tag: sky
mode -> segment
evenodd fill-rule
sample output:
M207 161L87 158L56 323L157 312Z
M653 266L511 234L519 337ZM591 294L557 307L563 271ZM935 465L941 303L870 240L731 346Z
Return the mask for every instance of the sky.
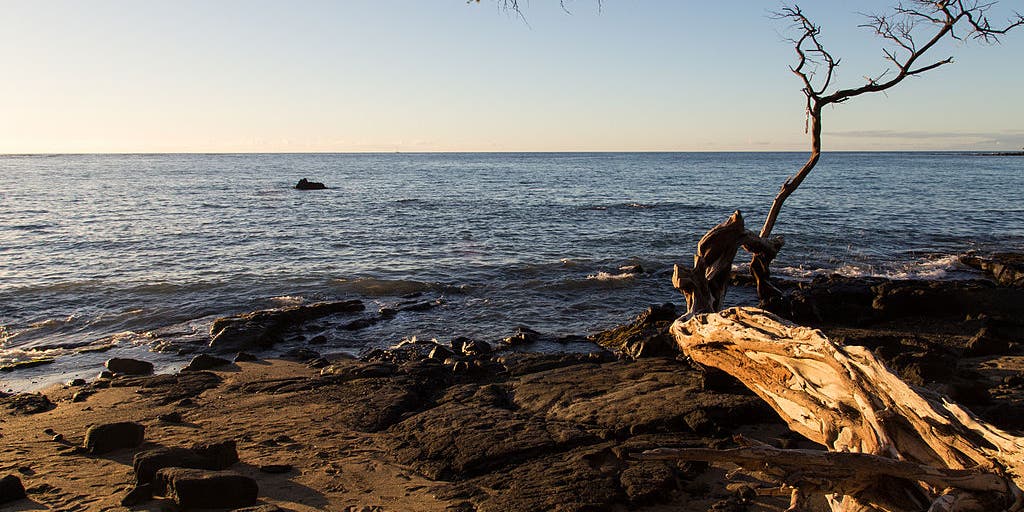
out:
M808 148L800 83L788 69L795 59L785 23L769 15L781 5L770 1L608 0L568 0L564 11L555 0L530 0L520 16L500 9L494 0L309 0L294 2L247 0L140 2L133 0L0 0L0 153L127 152L698 151L802 151ZM904 83L884 94L858 97L824 112L824 150L1020 150L1024 143L1024 29L1006 36L1000 45L948 44L936 48L935 59L953 56L956 62ZM822 39L840 60L838 84L852 87L883 69L880 42L862 24L864 12L880 12L891 2L818 0L802 7L823 29ZM1003 19L1020 0L1003 0L996 16Z

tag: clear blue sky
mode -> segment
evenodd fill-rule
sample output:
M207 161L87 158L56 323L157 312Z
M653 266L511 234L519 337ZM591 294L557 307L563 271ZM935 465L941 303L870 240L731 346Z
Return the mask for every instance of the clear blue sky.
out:
M2 0L0 15L0 152L295 151L434 151L805 150L800 84L786 67L793 62L793 50L783 39L785 24L768 16L780 4L751 0L719 2L604 0L600 13L594 0L571 0L567 15L554 0L531 0L525 7L526 21L498 9L494 1L468 4L463 0L361 0L292 2L245 0L151 2L99 0L26 1ZM885 95L858 98L825 113L825 150L950 149L1020 149L1024 144L1024 29L995 46L947 45L933 57L955 56L957 62L901 85ZM805 1L804 9L824 28L824 39L842 60L840 82L851 86L882 68L880 47L852 10L877 11L887 2ZM1003 7L1020 7L1018 0L1002 1Z

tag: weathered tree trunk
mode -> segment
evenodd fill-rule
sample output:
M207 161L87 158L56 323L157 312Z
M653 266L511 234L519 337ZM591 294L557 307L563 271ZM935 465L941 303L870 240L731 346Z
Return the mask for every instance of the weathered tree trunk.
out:
M780 237L769 240L761 237L745 228L744 222L741 212L735 211L728 219L710 230L699 241L692 269L674 265L673 285L685 295L688 306L687 316L704 313L711 313L720 310L731 278L732 263L740 247L755 255L762 256L770 262L781 248L784 240ZM767 263L763 268L765 275L756 274L759 284L763 278L767 282Z
M682 350L697 362L729 372L761 397L797 432L837 453L778 450L761 446L715 454L705 450L681 450L674 453L656 452L648 456L709 460L728 460L757 469L804 492L830 492L833 511L886 510L945 510L971 511L1016 510L1024 509L1024 440L985 423L967 410L930 391L909 386L887 368L864 347L837 345L819 331L799 326L755 308L733 308L726 311L680 318L670 330Z

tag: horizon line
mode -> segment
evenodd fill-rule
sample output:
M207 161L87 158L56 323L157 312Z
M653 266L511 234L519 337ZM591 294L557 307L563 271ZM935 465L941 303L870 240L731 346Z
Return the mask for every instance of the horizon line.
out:
M469 150L465 151L151 151L99 152L0 152L0 157L23 156L48 156L127 155L318 155L348 155L363 154L368 155L409 154L413 155L422 154L671 154L694 153L810 153L810 150L560 150L525 151L521 150L497 151L480 151ZM1010 149L971 150L963 149L896 149L880 150L876 149L852 150L824 150L820 153L961 153L984 154L1024 153L1024 147L1020 150Z

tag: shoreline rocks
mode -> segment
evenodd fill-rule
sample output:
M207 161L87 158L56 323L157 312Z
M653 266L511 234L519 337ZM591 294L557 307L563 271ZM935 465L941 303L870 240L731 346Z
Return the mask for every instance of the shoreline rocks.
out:
M153 373L154 365L150 362L127 358L111 358L105 362L105 367L111 372L115 374L132 375L148 375Z

